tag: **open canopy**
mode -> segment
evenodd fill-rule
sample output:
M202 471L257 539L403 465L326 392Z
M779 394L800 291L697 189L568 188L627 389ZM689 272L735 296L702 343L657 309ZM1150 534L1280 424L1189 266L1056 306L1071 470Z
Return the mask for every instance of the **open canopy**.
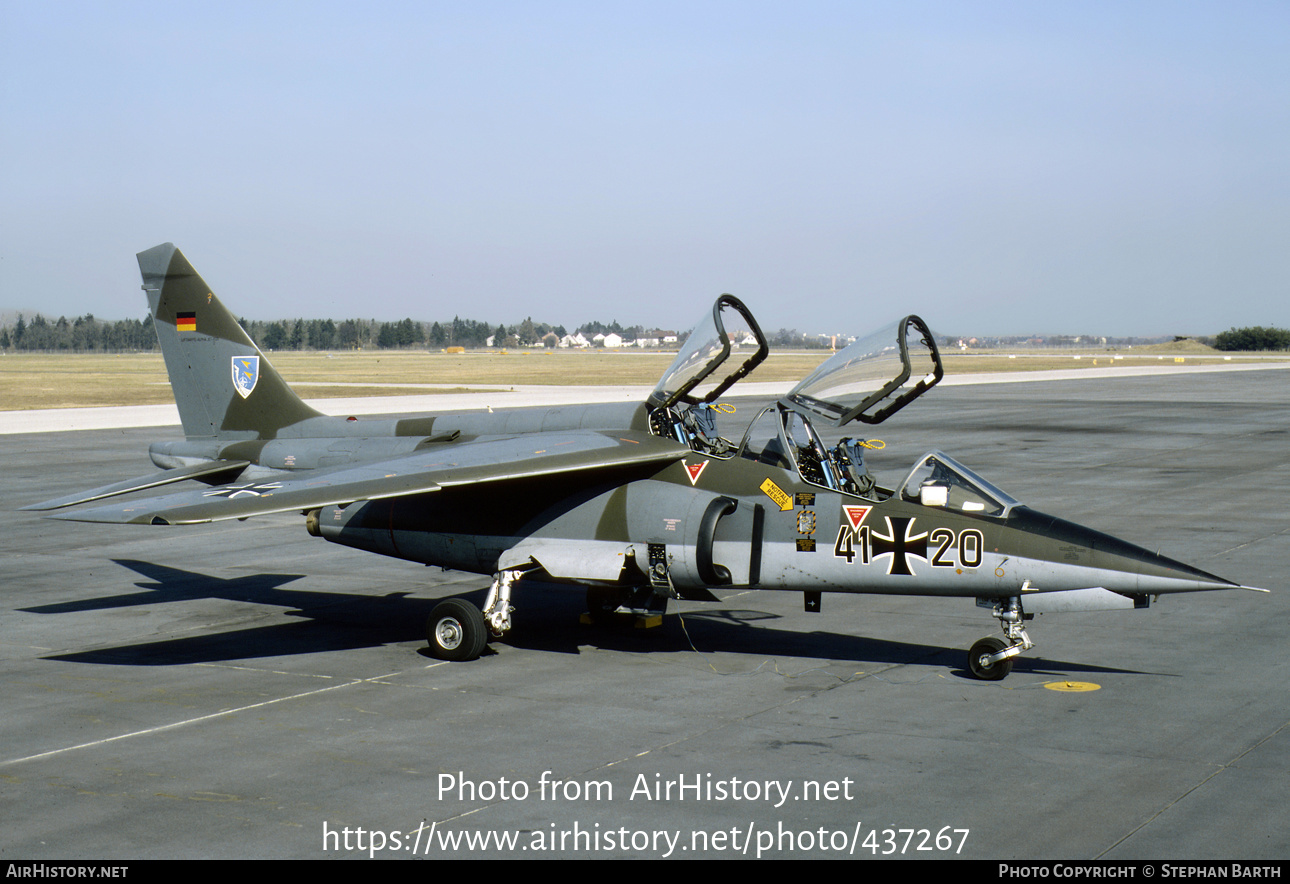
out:
M659 381L648 401L656 407L669 408L681 401L688 403L710 402L763 361L768 353L768 344L756 321L746 306L732 295L722 294L716 301L711 312L692 331L672 364ZM756 350L730 367L718 371L730 357L732 350L731 336L738 342L750 336L756 341Z
M878 424L935 385L943 376L941 359L931 332L920 317L909 315L873 334L859 339L833 356L791 390L780 403L807 416L823 418L838 427L857 419L870 424Z

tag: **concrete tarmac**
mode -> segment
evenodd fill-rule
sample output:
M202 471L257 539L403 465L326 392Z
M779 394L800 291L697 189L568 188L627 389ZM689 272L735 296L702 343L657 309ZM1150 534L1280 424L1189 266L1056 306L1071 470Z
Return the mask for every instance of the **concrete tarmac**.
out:
M443 664L426 655L423 622L437 599L458 593L481 602L488 578L419 567L311 539L293 515L182 529L74 524L14 511L25 504L148 472L147 442L180 435L178 429L113 429L0 437L5 508L0 514L0 559L5 573L0 642L0 789L5 859L434 857L871 857L1010 859L1284 859L1290 856L1290 666L1286 569L1290 537L1290 374L1268 370L942 387L867 434L888 443L870 461L882 484L895 485L921 452L940 447L1031 506L1121 537L1240 583L1273 589L1169 596L1145 611L1040 616L1028 628L1037 644L1002 682L978 682L964 674L966 647L999 625L967 600L825 595L822 614L804 613L799 593L728 592L720 604L674 603L663 627L647 631L579 625L584 599L577 589L520 585L514 632L473 663ZM738 400L737 425L753 417L752 403Z

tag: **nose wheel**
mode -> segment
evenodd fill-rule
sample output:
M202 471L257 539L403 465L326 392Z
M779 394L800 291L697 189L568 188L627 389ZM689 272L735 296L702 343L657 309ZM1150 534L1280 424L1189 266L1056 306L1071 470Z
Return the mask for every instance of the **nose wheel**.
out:
M996 637L985 637L974 643L968 653L968 664L971 674L976 678L983 680L1001 680L1011 672L1013 662L1010 657L997 659L997 655L1008 647L1007 643Z

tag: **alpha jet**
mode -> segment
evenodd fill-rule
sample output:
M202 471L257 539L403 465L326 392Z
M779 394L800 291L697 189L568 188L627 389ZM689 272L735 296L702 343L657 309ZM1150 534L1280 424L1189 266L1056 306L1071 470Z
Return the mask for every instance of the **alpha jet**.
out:
M744 303L723 294L688 337L675 360L644 403L529 408L382 419L324 416L298 398L174 245L165 244L138 254L144 285L186 438L154 443L148 453L161 472L27 507L49 511L195 480L204 487L55 514L56 519L175 526L298 511L310 535L380 554L494 577L483 609L453 597L435 606L426 628L431 650L446 660L472 660L508 628L524 583L585 585L592 614L662 612L668 598L715 601L714 588L800 591L808 611L819 611L823 592L962 597L992 610L1004 633L972 644L967 667L979 679L1003 678L1017 655L1033 647L1024 624L1038 612L1146 607L1158 594L1234 588L1237 584L1087 528L1033 511L943 452L928 452L894 488L878 484L864 465L865 442L851 437L826 446L815 427L880 423L932 388L943 376L941 357L926 323L913 315L838 352L783 397L757 413L737 442L717 433L717 399L767 357L767 341ZM731 348L733 329L748 330L757 346Z

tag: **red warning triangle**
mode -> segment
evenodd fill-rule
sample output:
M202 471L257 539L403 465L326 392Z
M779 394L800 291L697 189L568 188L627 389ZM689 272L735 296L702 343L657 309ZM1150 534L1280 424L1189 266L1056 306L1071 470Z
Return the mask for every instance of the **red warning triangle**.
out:
M843 510L849 523L853 529L858 529L865 519L872 506L856 506L844 505Z
M684 462L682 463L688 473L691 484L696 485L701 474L706 467L709 461L705 460L695 465Z

